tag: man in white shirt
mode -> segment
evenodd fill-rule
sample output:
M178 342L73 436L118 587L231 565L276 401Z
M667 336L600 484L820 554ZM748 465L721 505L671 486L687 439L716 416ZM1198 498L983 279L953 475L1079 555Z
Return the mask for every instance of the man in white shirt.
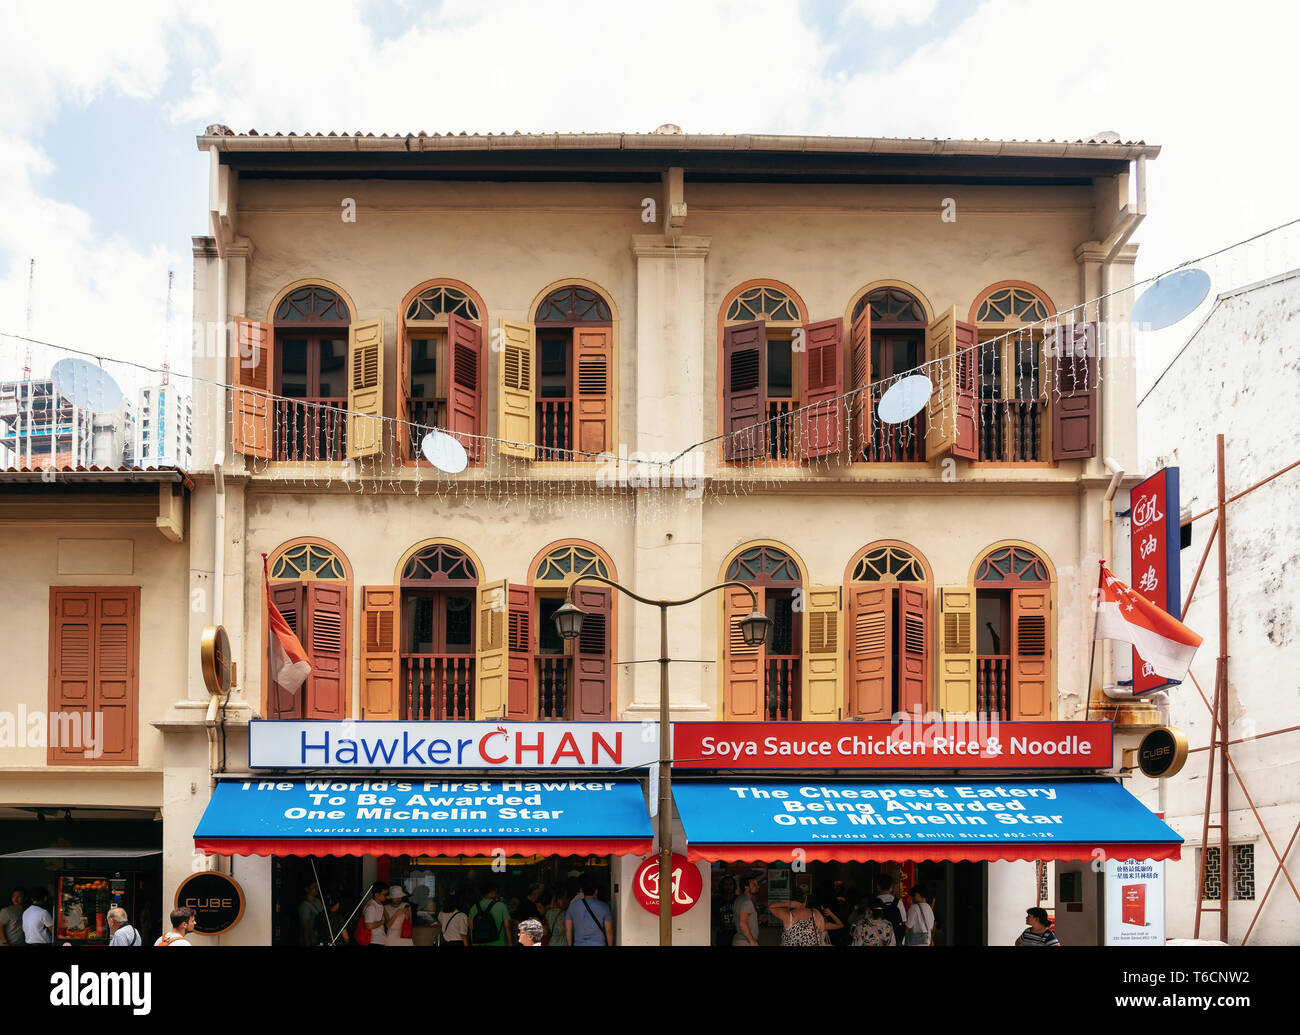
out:
M119 907L113 907L106 913L106 920L110 935L109 946L118 946L137 947L142 945L142 939L139 933L129 922L125 910Z
M388 887L381 883L376 883L372 889L372 897L363 909L362 922L370 931L370 945L386 945L386 936L384 906L388 896Z
M52 944L53 917L46 907L48 903L48 892L43 888L35 888L31 895L32 902L23 913L23 931L26 945Z
M195 911L189 907L179 907L171 912L170 917L172 929L164 934L153 944L157 947L170 946L192 946L186 937L196 929Z

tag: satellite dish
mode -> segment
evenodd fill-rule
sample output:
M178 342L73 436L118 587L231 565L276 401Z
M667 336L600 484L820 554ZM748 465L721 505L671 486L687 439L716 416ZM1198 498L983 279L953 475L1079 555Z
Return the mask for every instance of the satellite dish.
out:
M465 470L468 462L466 451L459 441L448 434L438 431L432 431L424 437L421 444L422 454L433 466L446 473L457 474Z
M1171 326L1192 313L1204 300L1209 293L1211 282L1208 274L1196 267L1177 271L1161 278L1147 288L1138 299L1130 313L1130 322L1144 330L1160 330Z
M882 396L877 408L877 416L883 423L896 424L905 422L920 412L927 404L933 392L933 385L929 378L920 374L908 375L890 387Z
M124 401L123 392L109 374L97 365L78 358L64 358L55 363L50 374L56 391L76 407L98 413L108 413L117 410Z

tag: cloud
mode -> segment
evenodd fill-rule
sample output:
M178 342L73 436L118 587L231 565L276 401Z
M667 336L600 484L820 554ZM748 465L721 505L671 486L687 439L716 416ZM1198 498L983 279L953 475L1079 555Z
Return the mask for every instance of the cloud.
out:
M864 19L877 29L890 29L899 24L910 25L917 25L928 21L933 14L937 0L850 0L843 13L844 18L856 16Z

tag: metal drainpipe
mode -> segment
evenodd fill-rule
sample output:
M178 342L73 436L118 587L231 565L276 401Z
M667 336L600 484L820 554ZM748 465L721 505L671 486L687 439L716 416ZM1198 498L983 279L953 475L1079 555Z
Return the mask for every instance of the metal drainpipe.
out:
M212 624L222 625L224 610L225 497L224 485L225 409L224 392L218 387L215 393L213 473L214 477L214 551ZM218 383L224 378L227 365L227 259L218 255L217 337Z

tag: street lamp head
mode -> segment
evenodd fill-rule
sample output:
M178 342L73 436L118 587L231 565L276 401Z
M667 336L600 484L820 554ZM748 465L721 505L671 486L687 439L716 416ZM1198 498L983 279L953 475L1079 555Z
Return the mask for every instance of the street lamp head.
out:
M743 641L747 646L761 646L767 642L773 623L771 619L756 610L739 622Z
M554 614L554 620L559 634L563 639L570 640L577 638L581 633L583 621L586 613L574 606L571 600L566 599L564 603Z

